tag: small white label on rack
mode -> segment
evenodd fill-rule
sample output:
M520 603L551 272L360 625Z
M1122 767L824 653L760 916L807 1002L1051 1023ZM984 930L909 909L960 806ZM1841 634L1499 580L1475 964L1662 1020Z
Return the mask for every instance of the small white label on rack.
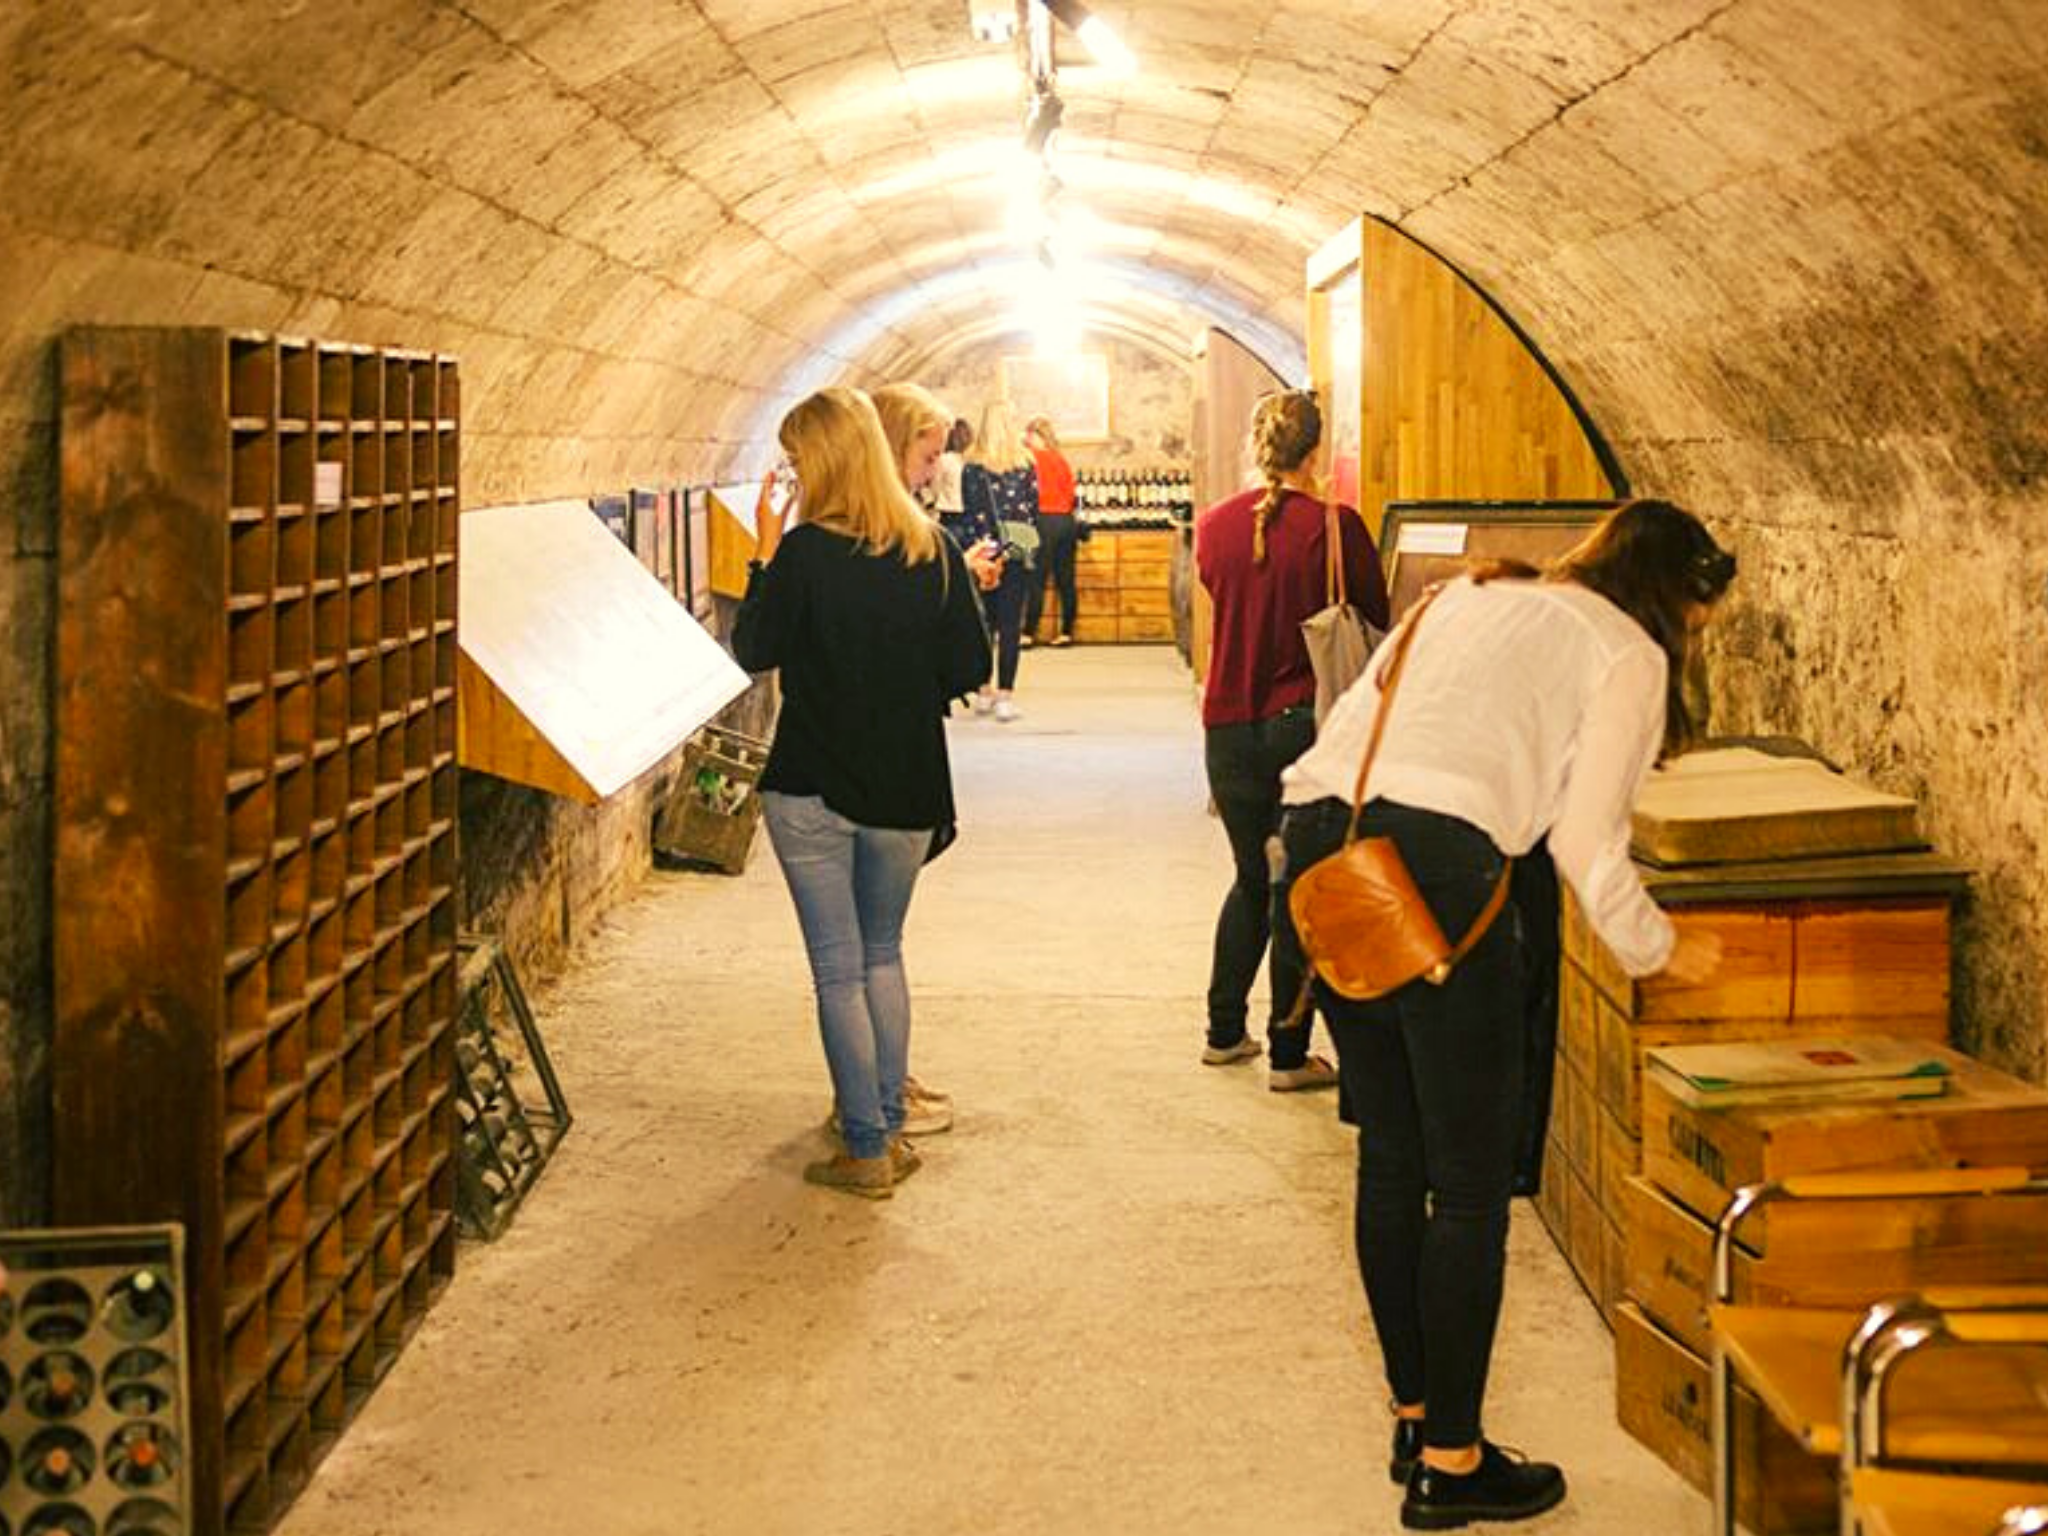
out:
M315 464L314 489L314 501L316 506L323 507L339 506L343 499L343 464L338 461L322 461Z
M1404 525L1400 531L1398 549L1402 553L1459 556L1465 554L1468 526L1460 523L1418 523Z

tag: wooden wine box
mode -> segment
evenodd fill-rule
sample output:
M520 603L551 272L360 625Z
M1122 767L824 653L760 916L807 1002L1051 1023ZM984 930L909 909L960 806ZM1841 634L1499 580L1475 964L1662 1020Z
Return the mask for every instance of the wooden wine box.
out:
M1618 1419L1624 1429L1703 1494L1710 1490L1712 1474L1711 1379L1707 1360L1664 1331L1631 1301L1622 1301L1614 1310ZM1786 1536L1833 1531L1837 1516L1831 1461L1808 1453L1766 1413L1752 1393L1738 1385L1735 1394L1736 1517L1754 1536Z
M1931 853L1907 853L1770 864L1641 871L1648 889L1681 929L1714 933L1723 943L1722 967L1705 985L1687 986L1661 979L1632 980L1596 937L1567 887L1561 929L1567 970L1560 1014L1560 1049L1582 1058L1590 1050L1598 1102L1629 1134L1640 1134L1642 1053L1653 1046L1838 1034L1880 1033L1945 1042L1949 1025L1951 903L1964 887L1965 871Z
M1948 1091L1942 1097L1891 1101L1785 1103L1707 1108L1686 1104L1654 1076L1644 1085L1644 1174L1678 1203L1704 1219L1716 1219L1737 1187L1787 1175L1885 1168L2048 1165L2048 1091L1953 1051L1928 1047L1949 1065ZM1763 1207L1742 1229L1757 1252L1768 1251L1773 1228L1810 1217L1781 1205ZM1888 1203L1853 1214L1862 1245L1870 1247L1892 1207ZM1968 1212L1983 1201L1932 1202ZM1899 1233L1903 1240L1919 1230L1910 1224ZM1987 1250L1985 1262L2009 1263ZM1980 1280L2018 1277L1981 1273Z
M1084 643L1169 643L1173 637L1170 580L1170 564L1175 534L1170 530L1097 528L1075 551L1076 609L1074 637ZM1035 638L1049 642L1059 631L1059 598L1049 589ZM1037 579L1047 579L1042 568Z
M1844 1202L1804 1201L1777 1205L1769 1251L1738 1241L1732 1263L1733 1300L1736 1304L1853 1307L1930 1285L2048 1284L2048 1198L2023 1194L1987 1197ZM1628 1182L1625 1217L1628 1242L1624 1288L1629 1299L1687 1348L1703 1356L1710 1345L1705 1314L1711 1299L1714 1225L1678 1203L1648 1178Z
M53 1211L64 1225L178 1222L185 1227L193 1532L261 1532L277 1519L394 1360L453 1271L453 1022L456 1005L457 585L460 387L454 358L200 329L82 329L64 339L58 582L54 862Z

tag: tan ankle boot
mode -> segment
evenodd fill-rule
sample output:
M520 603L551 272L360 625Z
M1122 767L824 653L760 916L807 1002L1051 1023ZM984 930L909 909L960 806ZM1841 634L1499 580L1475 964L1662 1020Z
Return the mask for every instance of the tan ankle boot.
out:
M841 1152L827 1160L806 1165L803 1176L807 1182L872 1199L884 1199L892 1196L895 1177L893 1158L887 1154L871 1158L857 1158Z

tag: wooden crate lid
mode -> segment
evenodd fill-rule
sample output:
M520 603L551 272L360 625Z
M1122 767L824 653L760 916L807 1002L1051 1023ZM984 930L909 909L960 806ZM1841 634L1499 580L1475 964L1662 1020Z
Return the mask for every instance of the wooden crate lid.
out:
M1774 756L1744 746L1690 753L1660 768L1647 778L1634 811L1632 849L1639 859L1661 866L1707 864L1900 850L1922 847L1914 801L1860 785L1814 760Z
M1637 861L1638 871L1654 898L1664 907L1775 901L1835 901L1858 902L1919 898L1954 900L1966 891L1970 873L1966 867L1932 851L1916 850L1661 868Z
M1908 1124L1931 1117L1968 1116L1994 1111L2031 1110L2048 1129L2048 1089L2014 1076L1953 1048L1918 1039L1900 1042L1900 1051L1918 1060L1939 1062L1947 1068L1946 1092L1938 1097L1896 1100L1788 1100L1701 1107L1687 1105L1658 1078L1656 1090L1673 1101L1674 1113L1747 1125L1770 1137L1812 1128L1825 1143L1828 1134L1850 1135L1877 1122L1890 1120ZM1827 1044L1840 1037L1774 1042L1780 1050ZM1894 1160L1900 1167L1947 1161L1903 1155ZM1781 1174L1794 1170L1781 1165L1772 1171Z

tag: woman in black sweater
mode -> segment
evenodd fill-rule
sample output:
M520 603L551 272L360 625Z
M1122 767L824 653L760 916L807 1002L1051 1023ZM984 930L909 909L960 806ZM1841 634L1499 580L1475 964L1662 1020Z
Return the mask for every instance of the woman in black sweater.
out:
M757 515L757 553L732 638L737 659L751 671L781 670L782 707L762 785L764 815L803 930L845 1152L805 1168L808 1181L884 1199L919 1163L900 1133L911 1013L900 938L919 868L953 836L953 800L943 721L947 701L979 686L989 673L990 653L971 579L958 549L917 507L901 484L875 407L860 391L832 387L807 397L784 418L779 435L798 480L799 521L786 536L766 483Z

